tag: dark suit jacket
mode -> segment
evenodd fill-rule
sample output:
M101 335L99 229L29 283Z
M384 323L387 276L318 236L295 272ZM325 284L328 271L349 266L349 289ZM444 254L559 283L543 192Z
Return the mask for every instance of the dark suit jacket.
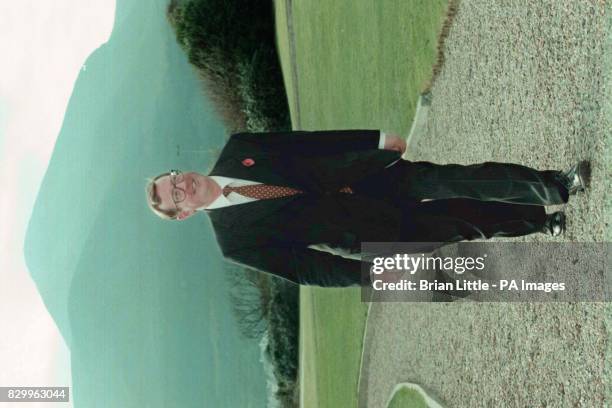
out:
M308 248L312 244L324 244L353 252L359 252L361 242L398 241L401 211L390 203L362 195L339 193L339 189L383 169L400 158L399 152L378 149L379 132L366 130L333 131L268 133L243 133L232 135L209 175L230 177L301 189L308 193L284 198L261 200L207 211L210 215L219 245L225 257L235 262L288 279L296 283L323 286L347 286L368 283L361 280L361 262Z

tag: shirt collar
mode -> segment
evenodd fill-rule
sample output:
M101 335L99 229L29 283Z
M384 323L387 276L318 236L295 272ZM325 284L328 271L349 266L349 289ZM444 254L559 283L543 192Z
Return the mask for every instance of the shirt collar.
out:
M222 192L212 203L207 206L203 206L197 209L197 211L207 210L219 208L231 205L231 203ZM234 179L226 177L220 176L209 176L212 180L216 182L222 189L233 181Z

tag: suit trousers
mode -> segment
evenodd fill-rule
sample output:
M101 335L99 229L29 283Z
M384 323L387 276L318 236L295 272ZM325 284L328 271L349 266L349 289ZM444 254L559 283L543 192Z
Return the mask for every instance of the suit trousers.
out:
M542 231L546 220L545 206L566 203L569 196L567 190L558 179L559 171L541 171L515 164L489 162L471 165L448 164L440 165L428 162L415 162L400 160L391 166L352 185L354 192L385 200L402 210L401 241L410 242L442 242L446 243L484 238L520 236Z

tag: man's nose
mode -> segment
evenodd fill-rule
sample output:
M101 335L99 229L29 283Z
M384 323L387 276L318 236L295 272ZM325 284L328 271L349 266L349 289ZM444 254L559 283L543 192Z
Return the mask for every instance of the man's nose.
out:
M188 176L186 176L184 180L185 184L185 191L190 195L194 194L193 193L193 182L192 177Z

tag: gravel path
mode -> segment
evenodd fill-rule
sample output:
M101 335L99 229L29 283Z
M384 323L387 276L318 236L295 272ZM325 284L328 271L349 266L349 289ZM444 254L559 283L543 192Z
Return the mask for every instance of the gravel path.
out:
M434 85L426 125L426 137L415 138L409 147L409 159L466 164L487 161L509 161L543 169L564 169L579 159L591 159L593 166L592 186L586 195L574 197L565 208L568 218L568 232L558 241L611 242L612 186L611 108L608 82L611 70L610 55L610 5L603 0L462 0L445 46L446 64ZM371 308L366 332L359 405L371 408L382 407L396 383L407 381L423 385L450 407L602 407L611 403L604 399L612 394L610 359L612 346L609 341L612 307L606 303L502 304L456 302L452 303L374 303ZM552 240L540 234L516 239L521 241Z

